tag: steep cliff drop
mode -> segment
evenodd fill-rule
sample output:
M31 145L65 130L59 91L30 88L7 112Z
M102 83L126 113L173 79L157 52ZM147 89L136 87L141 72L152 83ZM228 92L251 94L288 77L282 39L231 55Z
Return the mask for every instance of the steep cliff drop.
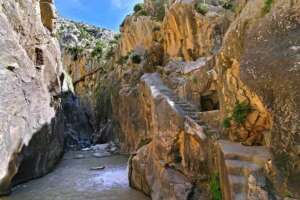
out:
M145 0L134 7L134 13L126 17L121 25L119 34L100 28L56 17L52 0L25 1L0 0L0 65L0 195L9 194L13 185L13 193L3 200L78 199L108 199L140 200L150 198L154 200L194 200L198 199L227 200L299 200L300 165L300 0ZM65 152L64 157L53 172L43 178L19 185L23 182L42 176L52 171Z

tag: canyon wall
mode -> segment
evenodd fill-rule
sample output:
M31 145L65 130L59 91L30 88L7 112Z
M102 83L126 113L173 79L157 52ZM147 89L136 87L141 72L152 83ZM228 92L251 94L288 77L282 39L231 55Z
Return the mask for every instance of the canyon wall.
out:
M113 53L113 49L117 35L113 32L109 30L61 18L59 18L57 25L57 35L62 51L62 61L65 73L70 79L70 85L73 85L73 92L65 95L64 102L64 106L67 120L65 124L66 128L66 142L71 149L83 148L92 143L105 142L112 138L106 138L112 133L110 121L99 119L99 115L104 115L100 109L96 109L97 102L100 98L98 86L101 78L100 74L105 74L107 70L106 68L108 59Z
M24 0L20 1L10 0L0 0L0 41L1 45L0 56L0 85L1 89L0 98L0 155L1 159L0 166L0 195L9 193L11 185L34 178L41 176L50 171L59 160L63 152L63 130L63 116L61 106L61 83L63 80L59 46L57 41L54 36L55 18L55 12L52 0L43 0L39 1L31 0Z
M216 194L209 185L217 174L222 193L224 199L278 199L289 196L299 197L296 185L299 180L299 94L299 33L299 1L295 0L266 1L262 0L248 1L212 1L204 3L197 1L147 1L133 14L125 19L120 28L121 36L113 58L110 63L111 69L100 79L108 84L107 88L114 85L114 91L108 92L110 99L109 103L112 107L112 120L118 122L118 135L122 151L134 153L130 161L130 174L131 186L140 190L149 195L154 199L186 199L203 195L212 198ZM192 120L193 137L186 129L186 115ZM208 140L194 139L195 134L201 134ZM185 112L178 112L176 105L180 106ZM256 177L265 177L262 182ZM167 99L173 98L174 104Z

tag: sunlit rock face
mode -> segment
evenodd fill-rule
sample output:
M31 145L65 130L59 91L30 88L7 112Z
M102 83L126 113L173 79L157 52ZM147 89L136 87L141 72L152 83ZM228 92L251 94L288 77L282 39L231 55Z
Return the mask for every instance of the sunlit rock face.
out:
M40 176L48 172L54 166L61 156L63 149L63 118L61 113L60 98L61 89L60 82L60 77L62 70L62 66L60 60L60 53L58 42L53 38L51 33L55 19L52 1L35 1L27 0L23 1L5 0L1 0L0 3L0 42L1 46L0 55L0 85L1 89L0 96L0 156L1 160L0 165L0 195L8 193L13 178L17 174L13 182L16 183Z
M237 101L248 101L254 110L247 118L245 125L241 127L234 125L229 129L229 133L232 140L241 141L249 145L262 144L272 148L275 153L275 160L273 164L278 166L285 177L290 182L285 182L285 186L292 186L294 181L299 177L299 151L297 150L299 145L299 82L300 84L298 65L299 67L299 36L300 24L299 1L277 1L272 4L268 13L266 10L266 5L263 1L256 0L247 3L244 7L240 14L231 25L224 39L223 47L218 57L216 67L218 74L219 91L222 91L221 100L221 108L226 116L230 113ZM285 187L277 180L276 186L282 191Z
M164 189L174 191L166 183L172 182L166 174L170 174L163 165L170 155L158 156L158 152L168 152L167 145L172 144L171 138L179 135L183 122L177 121L175 115L169 116L170 111L165 109L164 98L156 97L145 89L145 79L141 78L146 72L156 72L161 75L162 83L171 89L176 97L195 106L204 124L218 130L219 136L233 143L229 143L229 149L237 143L242 143L241 150L249 146L254 153L261 145L268 156L270 149L273 154L260 163L255 163L255 153L248 157L235 150L234 155L238 155L238 162L246 161L256 165L255 171L247 171L241 174L243 193L239 194L234 183L226 184L232 175L221 170L232 166L224 164L214 171L222 175L221 187L235 194L251 198L258 196L265 199L273 192L281 196L289 190L297 198L296 183L299 179L299 117L298 94L299 76L297 68L299 60L299 23L299 2L282 0L270 2L261 0L249 1L231 1L230 5L220 1L207 1L208 6L197 8L196 1L145 1L144 7L147 16L140 16L138 12L126 18L122 25L120 43L117 50L117 58L126 57L126 61L122 63L114 62L115 69L112 73L117 77L119 89L116 95L112 96L113 104L114 116L120 125L121 143L126 151L138 153L131 159L131 170L130 174L132 186L156 198L166 198ZM260 181L256 178L261 175L266 178L265 185L271 183L275 188L256 188ZM141 63L132 63L131 52L140 55ZM213 154L207 154L214 159L218 157L222 164L227 158ZM205 149L208 152L220 151L213 145ZM163 19L158 19L157 15L164 6ZM185 172L187 165L181 171L185 177L190 178ZM165 114L169 121L157 117ZM210 161L204 159L204 165L209 166ZM197 159L197 155L189 157L192 161ZM223 195L231 198L225 190ZM215 137L213 144L218 143ZM155 137L157 133L161 141ZM180 183L183 179L177 178ZM161 120L156 121L155 116Z
M143 16L139 17L133 16L128 16L124 21L120 30L122 34L121 40L119 46L121 56L125 56L137 49L145 50L150 48L157 39L157 36L155 35L156 29L160 29L160 23L153 20L148 16Z
M150 118L146 121L150 123L149 136L148 141L141 142L139 151L131 157L130 163L130 170L129 177L131 186L144 192L152 197L152 199L186 199L191 198L194 194L196 199L200 195L192 193L198 189L194 184L194 180L199 180L199 177L208 174L207 156L208 152L206 149L208 145L207 138L204 133L204 129L198 125L192 120L188 118L176 101L172 100L169 96L164 94L167 91L171 91L161 81L159 74L147 74L143 75L139 91L146 97L145 101L146 105L151 105L148 110ZM205 198L206 193L203 191L200 197Z
M224 15L224 13L210 12L205 16L200 14L194 9L193 4L183 3L177 3L172 5L166 14L163 22L162 27L165 55L168 58L181 57L185 60L195 60L201 56L207 56L211 55L216 52L220 48L222 40L222 35L226 29L226 25Z

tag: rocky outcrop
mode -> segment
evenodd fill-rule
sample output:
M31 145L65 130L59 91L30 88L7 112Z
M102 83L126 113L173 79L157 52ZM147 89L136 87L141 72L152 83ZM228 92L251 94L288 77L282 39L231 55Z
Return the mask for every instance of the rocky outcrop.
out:
M61 85L60 76L62 72L62 66L60 60L60 52L57 40L52 37L50 32L53 28L55 20L52 1L35 1L27 0L23 1L5 0L0 0L0 42L1 46L0 55L0 86L1 90L0 95L0 156L1 160L0 165L0 195L7 194L13 181L13 184L43 175L51 170L60 158L63 151L63 120L60 103Z
M266 179L263 172L265 165L273 158L267 148L263 147L247 147L240 144L222 140L218 141L218 142L218 164L220 175L220 179L222 187L223 199L227 200L234 199L275 199L269 192L272 188L267 188L267 184Z
M196 186L190 177L202 173L201 169L191 175L189 171L190 164L185 165L181 162L174 166L175 161L172 156L176 155L174 149L186 149L200 141L182 142L180 138L187 135L185 129L186 117L178 117L176 103L172 104L161 90L164 84L172 90L167 93L190 111L192 118L201 118L195 122L202 127L212 127L215 131L203 131L210 141L203 151L192 150L187 159L189 164L196 161L202 153L213 160L204 159L202 165L213 170L204 172L213 178L216 171L220 176L223 198L232 199L244 198L253 199L283 197L287 194L295 197L299 196L295 186L299 179L299 122L298 93L299 77L297 68L298 64L299 28L299 1L266 1L262 0L248 1L206 1L207 5L197 1L156 1L146 0L143 9L126 18L121 28L121 38L116 52L116 56L112 62L113 69L110 73L115 75L119 89L112 97L113 117L120 125L120 140L124 151L135 152L131 162L130 178L132 186L155 198L170 198L167 193L176 195L172 198L186 199L186 193L179 197L171 186L177 185L168 178L175 168L175 175L179 188L185 188L188 192L192 188L205 188L209 191L207 185ZM241 160L217 156L220 150L218 141L219 137L228 142L231 148L242 142L234 153ZM241 149L251 152L262 150L269 157L258 163L255 157L244 160ZM239 166L225 165L216 169L210 165L218 159L225 163L236 164ZM149 72L160 73L162 81L144 74ZM215 191L211 187L211 195L216 195ZM163 13L162 18L158 20L157 16ZM137 56L140 62L133 62ZM227 173L232 170L234 174ZM255 170L250 170L255 166Z
M299 145L299 130L299 105L295 102L298 102L299 71L297 69L299 59L298 56L297 46L299 46L299 38L295 36L299 33L299 1L277 1L272 4L257 0L248 2L240 14L232 24L229 29L224 39L223 48L219 55L217 63L219 91L222 91L221 100L221 108L226 115L232 111L237 101L248 101L254 111L247 117L245 124L241 126L233 124L228 131L232 139L244 142L249 145L258 144L262 144L272 148L275 152L275 161L273 164L279 167L287 180L294 182L294 178L287 177L299 177L299 155L296 150ZM283 184L279 181L278 189L283 190L289 185L288 181ZM292 186L289 190L293 190Z
M207 194L203 190L201 194L195 193L194 195L192 191L196 191L201 183L205 178L208 173L208 153L207 148L208 146L207 137L204 133L204 128L200 125L202 123L191 106L175 96L162 82L158 74L145 74L142 78L142 83L140 90L143 96L147 96L147 104L151 106L151 115L149 121L151 129L149 141L140 144L141 147L131 159L130 164L130 170L129 177L131 186L142 191L146 194L150 195L153 199L187 199L196 194L195 198L200 196L205 197Z

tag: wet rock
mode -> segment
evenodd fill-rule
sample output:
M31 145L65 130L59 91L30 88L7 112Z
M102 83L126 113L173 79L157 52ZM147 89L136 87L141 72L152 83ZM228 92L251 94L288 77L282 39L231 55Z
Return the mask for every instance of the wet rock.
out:
M92 156L97 158L101 158L111 156L112 154L108 152L103 152L99 153L101 152L95 152L97 153L93 153Z
M83 155L79 154L77 155L76 155L72 158L75 159L84 159L86 157Z
M105 169L105 166L99 166L97 167L93 167L89 169L91 170L95 170L96 171Z

